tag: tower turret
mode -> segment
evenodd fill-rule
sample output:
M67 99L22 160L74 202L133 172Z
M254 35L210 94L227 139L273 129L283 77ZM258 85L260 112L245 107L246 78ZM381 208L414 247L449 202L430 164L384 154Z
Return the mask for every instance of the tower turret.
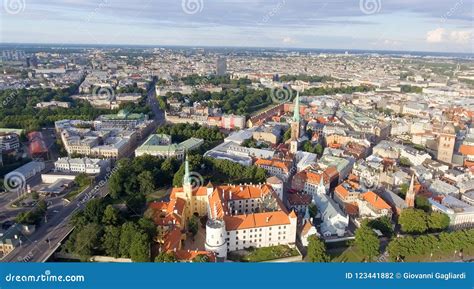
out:
M206 238L205 249L215 253L218 261L225 261L227 254L227 242L226 244L227 232L225 226L225 222L219 219L209 218L206 224Z

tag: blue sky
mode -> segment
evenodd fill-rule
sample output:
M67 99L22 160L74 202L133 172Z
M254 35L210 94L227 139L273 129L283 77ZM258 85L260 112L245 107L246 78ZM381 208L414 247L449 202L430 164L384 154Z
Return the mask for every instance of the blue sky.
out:
M1 21L1 42L44 43L125 44L212 46L298 47L307 48L361 49L408 50L473 53L473 0L336 0L331 1L307 0L100 0L2 0Z

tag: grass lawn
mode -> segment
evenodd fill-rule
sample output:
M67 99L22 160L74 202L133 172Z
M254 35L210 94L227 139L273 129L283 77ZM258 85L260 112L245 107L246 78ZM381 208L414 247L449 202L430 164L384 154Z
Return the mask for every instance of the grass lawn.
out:
M352 246L348 248L340 248L340 250L333 250L329 252L328 252L331 258L331 262L362 262L364 261L364 257L356 246Z
M300 254L296 248L291 248L286 245L280 245L276 246L257 248L247 249L248 253L240 256L236 254L233 259L239 262L260 262L272 260L289 257L297 256Z
M168 194L169 194L170 190L170 188L168 187L163 187L150 194L146 196L146 201L149 202L158 201L160 200Z

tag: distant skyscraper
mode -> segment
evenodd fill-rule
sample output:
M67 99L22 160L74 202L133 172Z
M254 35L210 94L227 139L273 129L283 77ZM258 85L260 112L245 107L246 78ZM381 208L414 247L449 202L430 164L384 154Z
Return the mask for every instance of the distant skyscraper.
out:
M218 76L222 76L227 74L227 62L226 58L220 57L217 59L216 68L216 73Z

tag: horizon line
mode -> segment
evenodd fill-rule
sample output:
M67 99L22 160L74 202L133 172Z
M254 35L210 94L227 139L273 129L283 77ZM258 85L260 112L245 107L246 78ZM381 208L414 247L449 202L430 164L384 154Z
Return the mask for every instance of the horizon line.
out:
M474 57L474 52L447 52L433 51L411 50L400 50L378 49L365 49L355 48L351 49L347 48L316 48L294 47L282 47L260 46L229 46L199 45L170 45L148 44L102 44L94 43L96 44L88 43L49 43L31 42L33 43L25 42L0 42L0 47L6 45L46 45L50 46L54 45L67 46L83 46L98 47L102 46L129 47L138 47L136 48L145 47L151 48L172 47L195 48L218 48L241 49L261 49L284 50L312 50L343 51L348 52L352 51L359 52L366 52L371 53L382 52L398 54L407 53L405 54L416 53L422 53L427 54L431 53L436 54L443 54L462 55Z

